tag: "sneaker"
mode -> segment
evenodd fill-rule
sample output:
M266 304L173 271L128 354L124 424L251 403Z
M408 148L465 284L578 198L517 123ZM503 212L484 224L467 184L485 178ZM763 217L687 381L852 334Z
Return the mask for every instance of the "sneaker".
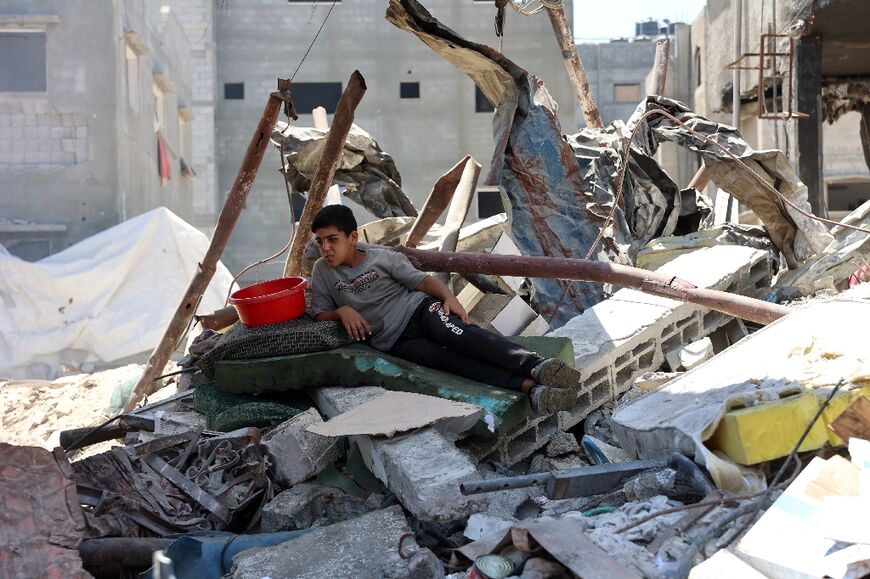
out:
M573 389L578 387L581 376L581 372L565 363L557 358L549 358L537 366L533 372L533 377L537 383L556 388L560 388Z
M529 393L530 404L534 413L540 415L550 415L558 411L571 409L576 405L578 398L576 390L563 389L540 385L532 388Z

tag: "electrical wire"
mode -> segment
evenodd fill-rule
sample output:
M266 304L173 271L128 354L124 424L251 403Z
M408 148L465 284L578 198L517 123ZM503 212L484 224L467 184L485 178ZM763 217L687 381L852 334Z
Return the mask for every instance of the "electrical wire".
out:
M770 501L772 492L776 488L789 465L794 461L799 461L798 451L816 423L833 398L845 382L845 379L840 379L823 402L786 459L780 467L760 500L743 505L727 516L706 528L690 545L688 549L681 555L674 576L683 579L688 577L695 556L708 541L720 534L727 525L747 515L753 515L742 522L733 537L738 537L753 519L759 510L766 507Z
M331 5L318 30L315 35L299 63L291 76L290 81L291 85L302 65L311 51L315 43L326 24L335 6L339 0L333 0Z
M285 246L276 253L266 258L261 259L248 265L235 275L232 281L224 303L224 308L228 304L233 288L237 281L244 273L257 266L273 261L285 253L290 247L294 238L296 225L295 216L292 200L292 193L286 178L286 170L284 141L282 137L279 153L281 163L283 180L286 188L290 214L291 228L289 238Z

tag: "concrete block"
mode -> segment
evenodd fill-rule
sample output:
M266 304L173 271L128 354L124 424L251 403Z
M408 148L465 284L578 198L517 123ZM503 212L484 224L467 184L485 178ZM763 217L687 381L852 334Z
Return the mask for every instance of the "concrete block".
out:
M399 506L394 506L387 509L370 513L363 516L318 529L297 538L272 547L246 550L234 557L232 575L233 579L260 579L267 577L274 579L318 579L322 577L383 577L402 578L411 577L412 560L402 559L397 548L400 538L411 530ZM423 555L422 551L412 538L405 541L406 552Z
M493 327L500 333L505 336L518 335L528 326L535 321L538 315L519 295L515 295L497 315L490 322Z
M634 379L645 373L656 370L665 362L665 353L679 346L703 338L731 321L732 317L692 304L655 296L629 289L620 289L609 299L599 303L547 335L572 338L575 352L575 367L582 371L580 403L572 410L560 413L560 428L566 430L580 422L589 413L609 401L614 400L629 389ZM756 297L764 295L770 286L771 270L768 254L763 251L737 246L715 246L684 254L659 268L658 272L684 279L699 287L716 289Z
M708 336L692 343L674 349L666 353L666 360L669 367L672 372L689 370L709 359L713 357L714 354L712 341Z
M263 507L261 526L262 532L276 532L326 526L363 515L371 510L364 499L347 495L342 490L308 482L299 484L290 489L283 491Z
M550 325L542 315L540 315L535 319L519 334L522 336L543 336L550 331Z
M452 442L431 427L389 439L380 437L359 436L351 437L358 445L368 467L397 497L405 508L423 521L444 522L457 520L482 509L485 504L485 498L481 496L466 497L459 494L459 483L479 479L479 474L473 461ZM371 387L355 388L333 388L319 388L314 393L318 407L330 417L339 414L380 395L385 390Z
M270 462L270 468L273 473L273 480L284 487L288 487L313 477L341 456L340 439L317 435L306 430L309 425L324 422L316 409L312 408L294 417L278 426L263 437L262 442Z

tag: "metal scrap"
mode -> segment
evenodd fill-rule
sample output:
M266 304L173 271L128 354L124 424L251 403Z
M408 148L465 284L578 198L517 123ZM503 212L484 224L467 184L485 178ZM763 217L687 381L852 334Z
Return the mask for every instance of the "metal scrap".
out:
M365 131L354 124L351 128L343 147L333 179L334 183L344 186L344 195L361 205L379 218L402 216L417 217L417 211L401 187L401 178L392 157L383 151L374 139ZM310 190L316 168L325 144L327 131L305 127L300 127L278 122L271 141L286 154L286 165L285 178L294 190L301 193Z
M86 512L91 537L118 536L138 536L144 529L159 535L181 532L233 529L245 531L257 522L262 505L273 496L259 444L260 438L258 429L248 428L217 436L205 436L198 430L179 435L175 434L159 439L127 447L118 447L75 463L76 480L83 488L88 486L93 509Z

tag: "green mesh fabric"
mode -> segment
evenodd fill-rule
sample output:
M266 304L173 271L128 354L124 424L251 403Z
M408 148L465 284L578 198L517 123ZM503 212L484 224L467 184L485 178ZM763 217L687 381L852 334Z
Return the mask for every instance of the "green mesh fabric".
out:
M311 316L306 313L300 317L289 321L250 328L238 323L231 327L215 347L200 358L197 365L207 377L213 378L215 373L215 363L224 360L243 360L315 352L335 348L352 342L339 322L315 322Z
M218 390L214 382L199 385L194 392L193 401L195 408L206 417L208 430L226 432L245 427L267 427L276 426L313 406L309 398L302 392L286 392L278 394L266 395L233 394Z

